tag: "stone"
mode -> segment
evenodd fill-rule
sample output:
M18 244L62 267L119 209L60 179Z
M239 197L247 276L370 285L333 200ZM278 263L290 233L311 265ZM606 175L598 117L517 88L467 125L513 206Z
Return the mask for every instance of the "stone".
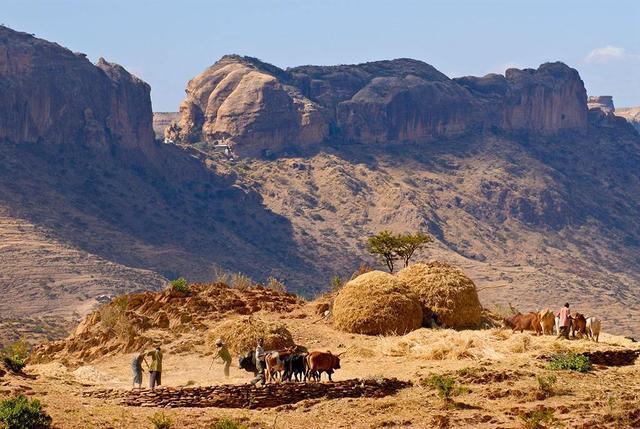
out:
M601 110L606 113L611 113L615 111L615 109L612 96L604 95L606 96L588 96L587 103L588 109L592 109L596 108Z

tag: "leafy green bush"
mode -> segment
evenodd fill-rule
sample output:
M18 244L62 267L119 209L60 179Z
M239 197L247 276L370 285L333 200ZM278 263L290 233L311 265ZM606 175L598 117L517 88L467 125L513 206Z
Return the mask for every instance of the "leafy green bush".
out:
M422 384L433 387L437 392L438 396L446 401L450 401L452 396L465 392L469 390L462 386L456 386L456 382L454 378L449 376L434 374L429 379L422 380Z
M36 399L31 401L24 396L21 395L13 398L6 399L0 402L0 426L4 429L47 429L51 427L52 419L42 408L41 403Z
M20 372L24 367L29 354L29 344L22 339L21 339L5 347L0 351L0 355L6 368L14 372Z
M337 276L332 277L330 284L331 290L331 291L335 292L342 288L343 284L341 277L336 275Z
M173 420L169 416L162 412L156 412L153 416L149 417L150 422L153 424L155 429L171 429L173 426Z
M212 428L210 429L245 429L248 427L232 419L227 417L223 417L223 418L210 427Z
M585 373L591 370L591 364L587 356L581 354L571 353L559 354L552 357L547 367L549 370L570 370Z
M189 292L189 288L187 280L183 277L174 280L170 282L171 287L174 291L178 292L185 293L185 294Z

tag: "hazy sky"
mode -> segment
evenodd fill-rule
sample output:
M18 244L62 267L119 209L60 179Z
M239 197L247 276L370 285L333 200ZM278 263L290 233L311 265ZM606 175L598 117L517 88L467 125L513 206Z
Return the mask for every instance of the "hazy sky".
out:
M151 84L154 111L174 111L183 98L186 82L224 54L233 53L253 56L282 67L306 64L339 64L405 57L424 60L451 77L501 72L510 67L536 67L543 62L560 60L579 70L590 95L613 95L616 106L640 105L640 0L616 1L528 0L370 1L307 0L293 1L200 1L40 0L0 0L0 23L58 43L75 51L84 52L94 61L101 57L121 65Z

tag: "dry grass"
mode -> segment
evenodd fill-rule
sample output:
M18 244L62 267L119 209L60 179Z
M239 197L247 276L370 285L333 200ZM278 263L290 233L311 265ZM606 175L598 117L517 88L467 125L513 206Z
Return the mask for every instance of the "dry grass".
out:
M284 324L267 322L253 317L236 317L224 321L214 327L210 332L208 336L209 343L213 344L217 338L221 338L233 354L240 354L255 349L258 338L264 338L265 346L266 350L280 349L286 347L294 345L293 337L287 328Z
M333 305L333 318L334 324L338 329L348 332L372 335L384 335L403 334L420 327L423 319L421 307L416 296L406 286L403 282L393 275L380 271L372 271L359 276L349 282L338 292Z
M471 279L455 267L442 262L433 262L428 264L416 263L400 271L397 275L418 297L422 306L425 318L430 318L432 313L436 313L439 321L447 327L456 329L475 328L480 325L482 318L482 310L475 285Z

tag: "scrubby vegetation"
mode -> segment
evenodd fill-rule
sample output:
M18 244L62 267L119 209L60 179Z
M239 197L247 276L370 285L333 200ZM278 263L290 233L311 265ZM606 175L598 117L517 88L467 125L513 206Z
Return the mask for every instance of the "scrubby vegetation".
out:
M22 339L19 340L4 347L0 352L1 357L5 367L9 370L15 372L20 372L24 367L29 354L29 344Z
M31 400L22 395L7 399L0 402L0 427L3 429L47 429L51 427L52 419L43 409L41 403L37 399Z
M581 354L571 353L567 353L565 354L559 354L552 357L548 365L548 369L555 370L570 370L585 373L591 370L591 364L589 358Z
M467 392L469 390L463 386L457 385L456 381L453 377L444 375L435 374L428 378L421 380L421 384L425 386L429 386L435 389L439 397L448 402L452 400L452 396Z
M554 387L557 381L557 377L552 374L548 375L537 375L536 379L538 384L538 398L543 399L552 396L554 393Z
M272 276L270 276L267 280L265 286L266 288L279 292L286 292L286 287L284 283L276 278Z
M554 415L554 410L550 408L539 408L532 411L519 414L519 417L522 421L525 428L528 429L540 429L544 428L546 424L555 424L557 420Z
M248 276L244 274L240 273L235 273L231 275L231 287L241 290L245 290L253 287L254 283L252 279Z
M149 420L153 425L155 429L171 429L173 426L173 421L171 417L162 412L156 412L153 416L149 417Z
M227 417L223 417L222 419L217 422L212 426L211 425L211 429L244 429L248 427L238 422L237 421Z
M187 294L189 291L189 286L187 281L184 277L180 277L170 282L170 286L174 291L183 293Z

